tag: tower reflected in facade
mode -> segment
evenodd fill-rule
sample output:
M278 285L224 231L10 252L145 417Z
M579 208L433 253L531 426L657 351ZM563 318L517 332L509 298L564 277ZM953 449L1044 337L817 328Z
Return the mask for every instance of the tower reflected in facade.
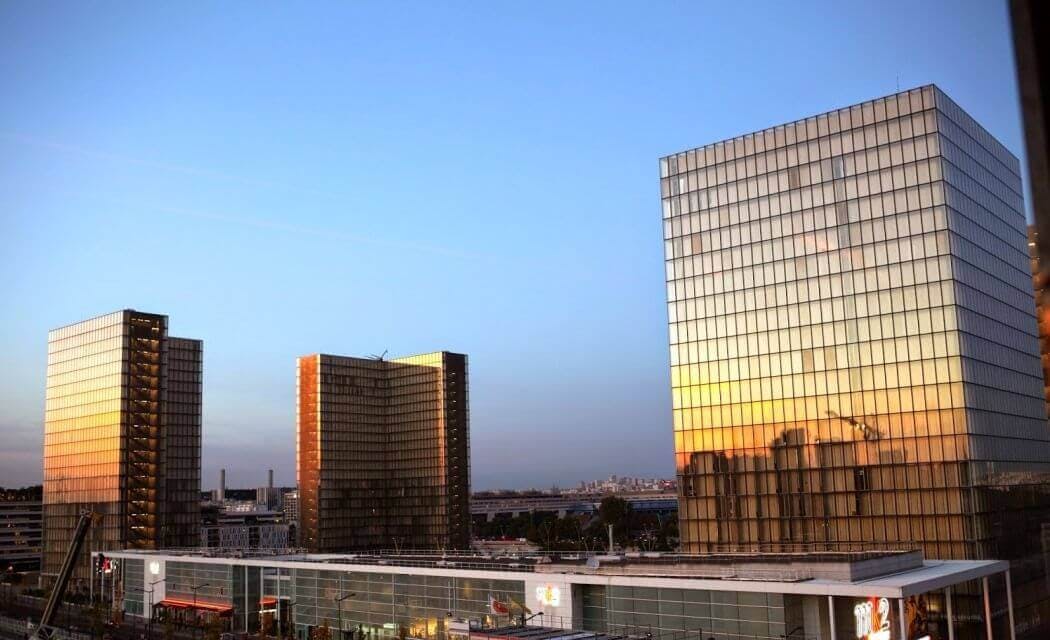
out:
M461 354L437 352L391 360L346 357L318 354L301 357L297 363L297 466L299 497L299 534L302 545L313 551L402 548L407 549L468 548L470 543L469 428L467 357Z
M929 86L663 158L661 165L666 248L676 452L681 491L681 532L685 550L700 551L729 546L861 546L871 543L914 543L938 558L1002 557L1002 520L985 490L1049 469L1050 454L1017 159L935 87Z
M87 550L129 549L197 546L199 535L202 341L168 336L168 317L125 309L49 332L44 447L44 574L57 574L81 510L91 509L104 516L88 535ZM87 553L75 576L87 577Z
M1048 619L1043 548L1050 526L1047 505L1050 446L1018 159L935 86L927 86L665 157L660 161L675 439L683 552L729 549L834 550L915 546L934 559L1010 558L1016 582L1027 583L1020 607L1031 629Z

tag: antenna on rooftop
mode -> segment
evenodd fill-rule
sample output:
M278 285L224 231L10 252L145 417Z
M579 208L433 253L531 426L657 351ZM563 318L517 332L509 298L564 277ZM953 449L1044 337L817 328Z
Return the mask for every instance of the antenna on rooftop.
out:
M378 355L374 354L370 355L369 358L378 361L383 361L385 357L385 356L388 352L388 349L381 352L383 353Z

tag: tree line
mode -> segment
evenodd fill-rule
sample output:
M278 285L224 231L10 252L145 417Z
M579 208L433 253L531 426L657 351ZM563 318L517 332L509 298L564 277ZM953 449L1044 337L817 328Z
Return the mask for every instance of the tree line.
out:
M564 518L551 511L535 511L517 516L498 515L490 521L478 522L474 525L475 538L491 540L504 539L525 539L546 551L582 551L587 552L606 551L608 547L608 526L612 524L614 541L618 548L645 551L675 551L678 545L678 532L677 511L665 514L635 511L627 501L614 495L602 499L596 514L567 514Z

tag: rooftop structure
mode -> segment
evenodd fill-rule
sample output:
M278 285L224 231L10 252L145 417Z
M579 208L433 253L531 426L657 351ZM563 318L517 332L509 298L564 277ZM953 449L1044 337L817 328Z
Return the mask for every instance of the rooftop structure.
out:
M42 503L38 500L0 500L0 573L10 568L21 571L39 570L42 552Z

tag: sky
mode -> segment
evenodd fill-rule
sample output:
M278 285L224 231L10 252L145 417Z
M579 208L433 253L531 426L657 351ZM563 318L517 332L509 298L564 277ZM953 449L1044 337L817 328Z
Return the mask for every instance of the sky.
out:
M295 357L310 353L406 355L440 349L469 354L472 467L474 489L564 486L613 474L670 477L674 475L658 160L664 155L931 82L937 84L1018 156L1023 149L1006 3L991 0L848 2L536 2L174 3L2 3L0 12L0 487L41 481L47 330L125 307L169 315L170 334L204 339L203 488L216 487L219 467L227 467L230 487L258 486L272 467L279 485L295 483Z

